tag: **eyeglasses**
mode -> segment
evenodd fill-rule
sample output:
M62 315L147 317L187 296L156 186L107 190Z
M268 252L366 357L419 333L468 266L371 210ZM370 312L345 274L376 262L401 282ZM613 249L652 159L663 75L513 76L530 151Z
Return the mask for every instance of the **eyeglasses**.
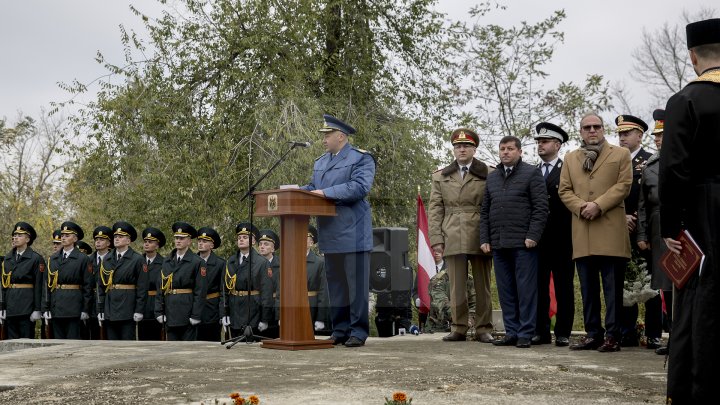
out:
M595 124L597 125L585 125L581 127L582 130L586 132L589 132L593 130L598 131L602 129L604 127L600 124Z

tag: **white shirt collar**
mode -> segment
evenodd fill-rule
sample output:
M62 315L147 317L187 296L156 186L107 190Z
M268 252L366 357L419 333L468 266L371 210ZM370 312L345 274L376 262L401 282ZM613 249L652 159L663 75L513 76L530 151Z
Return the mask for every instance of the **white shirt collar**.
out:
M643 147L638 147L638 149L637 149L633 152L631 152L631 160L634 159L642 148Z
M557 164L559 160L559 157L556 157L556 158L549 162L545 162L543 161L540 165L541 169L545 164L545 163L549 163L550 165L549 170L552 170Z

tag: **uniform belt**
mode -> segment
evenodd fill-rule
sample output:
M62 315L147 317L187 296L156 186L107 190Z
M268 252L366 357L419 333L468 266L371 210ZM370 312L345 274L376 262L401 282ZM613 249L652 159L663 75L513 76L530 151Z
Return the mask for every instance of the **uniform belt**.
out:
M211 299L216 298L220 296L220 293L218 292L214 292L216 293L211 293L206 296L206 299Z
M313 297L318 295L318 291L308 291L308 297ZM277 293L273 293L273 298L277 298Z
M445 210L450 213L480 213L480 208L474 207L446 207Z
M34 285L32 284L10 284L8 288L29 289L30 289L34 287Z
M148 296L155 296L157 295L157 291L155 290L151 290L149 291L148 292Z
M128 290L136 289L136 285L132 284L112 284L112 285L111 289Z
M57 289L76 290L80 290L81 288L82 287L78 284L61 284L57 286Z
M250 296L258 295L261 293L260 292L256 290L247 291L243 290L242 291L236 290L232 290L229 292L233 295L238 296L245 296L252 295Z
M176 294L189 294L193 293L193 290L191 289L172 289L167 292L167 294L173 295Z

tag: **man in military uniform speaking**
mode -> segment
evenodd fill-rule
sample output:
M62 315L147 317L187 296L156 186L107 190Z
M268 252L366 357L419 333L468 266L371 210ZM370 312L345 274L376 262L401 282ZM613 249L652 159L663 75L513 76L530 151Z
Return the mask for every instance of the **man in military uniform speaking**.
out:
M36 238L37 234L33 227L25 222L19 222L13 227L12 238L13 249L6 255L2 264L2 282L0 289L2 296L0 312L0 323L6 323L8 339L25 338L35 338L35 322L41 318L42 275L45 264L41 256L30 247Z
M135 324L143 320L148 288L148 268L143 257L129 246L137 237L137 232L131 224L123 221L119 221L112 225L115 249L102 261L98 279L98 320L106 322L107 338L111 340L135 340Z
M325 267L330 295L330 303L333 332L330 338L334 344L343 344L347 347L362 347L369 334L369 316L368 312L370 252L372 245L371 209L367 198L373 183L376 169L374 158L367 152L351 146L347 138L356 132L355 128L332 116L324 114L325 124L320 130L323 135L323 144L327 153L316 159L310 183L302 188L335 201L337 216L318 217L319 248L325 257Z
M694 273L682 289L677 289L674 301L673 328L670 339L668 378L668 404L708 404L717 402L717 371L720 360L720 246L720 167L717 163L717 154L720 149L720 18L690 23L686 28L688 49L693 67L699 77L669 99L665 111L665 122L662 152L660 158L659 187L661 232L669 249L677 253L682 247L676 239L685 228L692 236L706 256L704 265Z

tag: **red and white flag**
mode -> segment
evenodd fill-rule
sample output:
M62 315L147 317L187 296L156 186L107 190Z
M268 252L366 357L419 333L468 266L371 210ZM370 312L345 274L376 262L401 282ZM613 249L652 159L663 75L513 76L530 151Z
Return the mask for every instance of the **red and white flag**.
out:
M417 258L418 268L417 275L418 297L420 298L421 304L418 310L421 313L428 313L430 306L429 281L436 273L435 263L429 239L428 230L428 222L423 201L419 193L417 199Z

